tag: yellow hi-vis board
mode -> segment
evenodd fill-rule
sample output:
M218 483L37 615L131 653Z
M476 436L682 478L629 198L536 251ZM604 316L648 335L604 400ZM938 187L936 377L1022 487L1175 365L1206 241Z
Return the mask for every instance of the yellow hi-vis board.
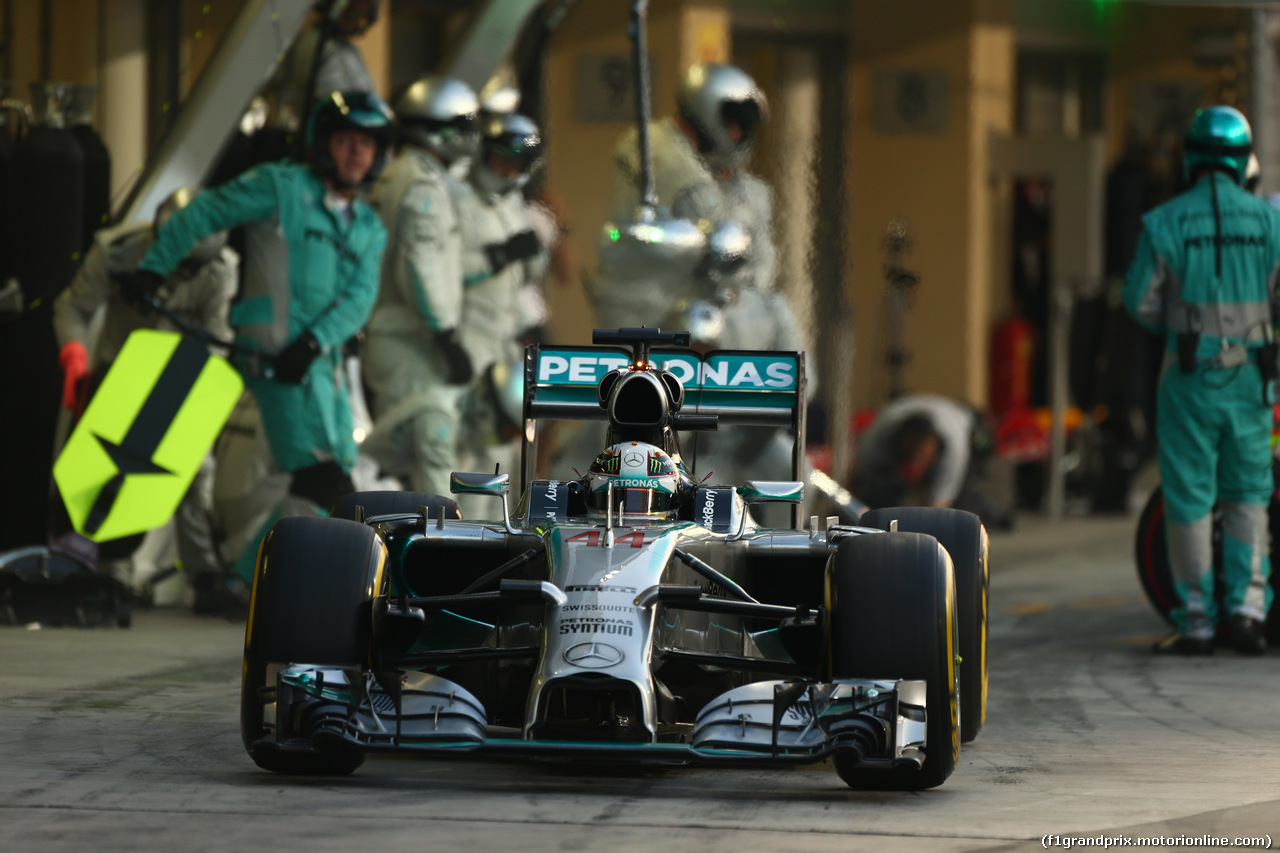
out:
M139 329L129 336L55 463L53 474L75 530L93 541L106 541L160 527L171 518L243 390L243 379L226 360L210 354L205 345L181 334Z

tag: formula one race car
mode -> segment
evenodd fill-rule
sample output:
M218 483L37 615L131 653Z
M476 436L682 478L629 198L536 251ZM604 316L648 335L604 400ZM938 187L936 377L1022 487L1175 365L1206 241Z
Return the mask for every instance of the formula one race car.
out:
M678 433L725 424L767 424L794 430L796 471L803 457L804 375L802 353L722 351L701 356L687 349L688 333L623 328L595 334L595 347L529 347L525 361L523 497L510 513L508 474L453 474L453 493L491 495L502 512L496 521L462 520L450 498L396 492L351 494L328 517L282 519L265 538L258 557L244 651L241 736L252 759L264 769L295 774L350 774L371 751L415 752L439 756L533 756L651 764L799 764L831 758L842 780L855 788L922 789L942 784L955 768L962 742L975 738L985 719L988 539L976 515L938 508L873 510L855 527L811 519L807 529L761 529L751 511L761 501L800 503L803 483L750 481L736 488L695 482L682 461ZM608 420L606 448L577 480L533 479L539 418Z

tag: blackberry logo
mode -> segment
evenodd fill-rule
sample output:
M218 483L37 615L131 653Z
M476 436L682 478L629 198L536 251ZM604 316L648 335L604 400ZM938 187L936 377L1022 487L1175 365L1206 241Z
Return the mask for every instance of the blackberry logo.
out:
M705 492L706 498L701 510L703 525L708 528L712 527L715 521L715 504L716 492L709 490Z

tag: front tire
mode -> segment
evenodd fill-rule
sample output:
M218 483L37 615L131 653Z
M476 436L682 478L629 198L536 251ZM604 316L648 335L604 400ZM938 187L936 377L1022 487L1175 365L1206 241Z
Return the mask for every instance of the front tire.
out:
M263 691L275 687L275 668L293 663L312 663L359 668L369 661L371 600L379 592L386 555L385 546L371 527L348 520L325 518L286 518L277 523L263 540L256 565L245 638L241 703L241 730L244 746L257 765L273 772L304 775L348 775L364 762L364 754L342 743L330 743L307 752L281 751L275 741L275 730L265 724Z
M962 743L975 740L985 722L987 707L989 674L988 651L989 541L985 528L977 515L959 510L933 507L900 507L870 510L861 517L859 525L888 530L891 522L897 520L897 531L921 533L935 537L951 556L954 570L959 628L961 727Z
M921 679L926 682L926 731L925 760L922 768L900 767L885 771L858 767L851 756L837 754L834 761L838 774L851 787L861 789L919 790L940 786L954 771L960 753L959 698L956 659L957 635L955 585L951 559L935 538L915 533L864 534L841 541L829 563L826 578L826 613L828 622L831 678Z

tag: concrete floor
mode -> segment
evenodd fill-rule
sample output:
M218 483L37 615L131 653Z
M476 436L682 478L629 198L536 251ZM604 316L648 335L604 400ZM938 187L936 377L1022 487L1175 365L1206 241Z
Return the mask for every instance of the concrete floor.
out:
M653 850L742 851L816 850L950 851L1040 849L1042 836L1280 836L1280 651L1249 660L1224 649L1214 659L1156 659L1146 647L1166 629L1142 597L1132 563L1133 518L1069 519L1056 525L1027 516L1015 532L992 535L990 710L987 725L944 787L918 794L850 792L827 766L790 770L685 769L612 773L593 767L525 763L483 764L375 757L348 779L312 781L276 777L254 768L240 746L237 717L242 625L165 610L137 612L132 630L0 629L0 851L302 850Z

